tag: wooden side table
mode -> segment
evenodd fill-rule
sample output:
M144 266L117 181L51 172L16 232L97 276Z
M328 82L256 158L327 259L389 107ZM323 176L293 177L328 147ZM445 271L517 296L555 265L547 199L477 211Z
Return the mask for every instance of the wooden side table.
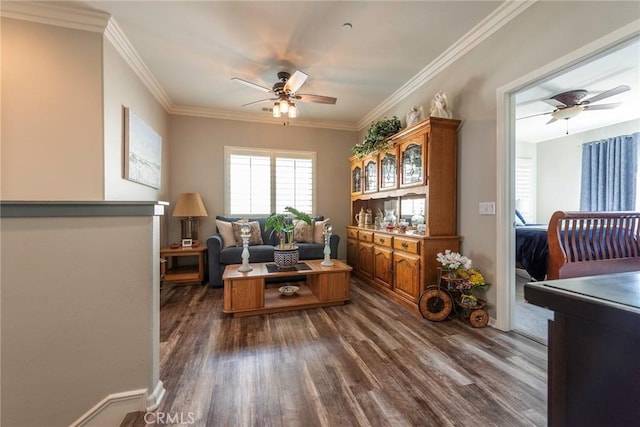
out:
M166 261L164 276L161 282L172 282L178 284L187 284L198 283L202 284L204 282L206 263L206 255L207 249L205 245L201 244L200 245L186 248L181 247L175 248L165 247L160 250L160 255L162 259ZM196 258L198 264L191 263L187 264L183 258L181 264L179 260L184 257Z

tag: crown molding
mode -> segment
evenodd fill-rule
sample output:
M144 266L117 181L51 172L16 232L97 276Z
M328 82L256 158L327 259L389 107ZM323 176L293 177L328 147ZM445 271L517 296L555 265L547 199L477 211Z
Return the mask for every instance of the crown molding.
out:
M0 1L0 16L44 24L92 32L102 33L107 25L111 14L105 12L51 4L45 2L19 1Z
M357 123L358 130L362 130L373 121L414 92L465 54L508 23L539 0L508 0L503 3L485 18L406 83L390 96L372 110Z
M274 124L282 124L281 120L265 115L238 113L205 108L174 105L156 78L151 72L115 20L106 12L50 4L46 2L20 1L0 1L0 16L87 31L103 33L106 39L110 42L156 99L169 114ZM466 53L512 20L538 0L507 0L500 6L416 75L356 123L333 121L314 121L297 118L289 125L351 131L361 131L373 121L414 92Z
M104 32L105 37L114 47L133 71L140 79L162 106L168 113L173 107L173 103L156 78L146 65L136 50L120 27L117 23L114 18L110 18Z
M236 112L197 107L185 106L172 106L168 113L176 115L180 115L227 120L235 120L239 121L278 125L282 126L284 122L288 118L274 118L270 115L266 114L236 113ZM287 122L287 126L307 127L349 131L358 131L357 127L355 123L335 121L329 121L307 120L298 117Z

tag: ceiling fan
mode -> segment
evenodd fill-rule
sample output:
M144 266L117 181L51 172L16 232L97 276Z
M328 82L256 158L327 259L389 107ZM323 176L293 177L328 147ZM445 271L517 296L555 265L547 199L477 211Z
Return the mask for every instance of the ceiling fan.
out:
M271 89L249 81L236 77L231 79L253 88L275 95L276 97L266 98L241 105L244 107L265 102L274 102L273 109L273 117L279 117L283 114L287 114L291 118L297 117L298 111L293 100L298 100L302 102L306 102L326 104L335 104L338 98L325 96L309 94L299 94L297 93L309 76L305 73L297 70L291 75L289 72L283 71L276 73L279 81L274 84Z
M589 93L583 89L567 91L553 96L548 99L543 99L542 101L554 107L555 110L548 112L536 114L520 118L518 120L544 115L551 115L551 119L545 124L549 124L561 119L567 120L576 116L584 111L611 109L618 107L621 103L614 103L593 105L593 103L604 99L630 90L630 87L626 85L621 85L584 100L581 100Z

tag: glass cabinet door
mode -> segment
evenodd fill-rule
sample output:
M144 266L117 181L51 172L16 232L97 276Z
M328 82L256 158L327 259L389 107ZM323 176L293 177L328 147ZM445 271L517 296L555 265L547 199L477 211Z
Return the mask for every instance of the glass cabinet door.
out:
M401 148L401 186L421 185L424 181L424 174L423 167L424 163L423 152L423 143L411 141L405 144Z
M369 158L364 161L364 192L377 192L377 163L376 159Z
M351 166L351 194L360 194L362 191L362 178L363 176L361 162L357 162Z
M392 189L397 187L397 149L395 150L386 152L381 156L380 161L380 190Z

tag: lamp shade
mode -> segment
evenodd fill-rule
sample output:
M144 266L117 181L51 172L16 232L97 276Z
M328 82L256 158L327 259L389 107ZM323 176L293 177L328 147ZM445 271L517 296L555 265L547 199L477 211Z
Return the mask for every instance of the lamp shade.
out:
M177 217L204 217L208 215L201 198L198 193L181 193L178 197L172 216Z

